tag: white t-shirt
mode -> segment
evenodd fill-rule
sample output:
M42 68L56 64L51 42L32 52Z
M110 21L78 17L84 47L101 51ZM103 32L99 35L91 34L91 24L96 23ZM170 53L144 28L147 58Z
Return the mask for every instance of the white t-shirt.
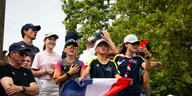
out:
M82 54L80 55L79 60L83 61L85 65L86 65L89 59L94 58L96 57L95 52L95 48L93 48L95 47L91 48L88 50L84 50Z

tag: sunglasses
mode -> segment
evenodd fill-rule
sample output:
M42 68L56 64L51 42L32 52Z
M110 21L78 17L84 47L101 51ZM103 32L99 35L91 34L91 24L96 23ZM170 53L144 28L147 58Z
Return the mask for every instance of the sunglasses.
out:
M75 47L75 46L71 44L72 45L67 46L67 48L72 49L70 48L77 49L79 48L77 47Z
M20 56L27 56L27 53L24 51L12 51L15 53L19 53Z
M136 43L129 43L134 46L136 45L139 45L139 42L134 42Z
M32 31L37 31L36 28L32 28L31 27Z

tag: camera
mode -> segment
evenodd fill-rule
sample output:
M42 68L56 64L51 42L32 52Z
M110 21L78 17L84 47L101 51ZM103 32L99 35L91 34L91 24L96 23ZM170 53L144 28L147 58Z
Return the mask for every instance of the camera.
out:
M104 36L104 34L100 31L101 32L97 33L95 39L91 40L92 43L94 43L98 40L102 38L101 34L102 35Z

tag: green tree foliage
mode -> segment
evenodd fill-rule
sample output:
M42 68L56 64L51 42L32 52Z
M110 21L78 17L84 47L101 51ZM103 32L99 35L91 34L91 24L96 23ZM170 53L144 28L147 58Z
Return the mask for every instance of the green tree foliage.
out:
M71 31L76 31L82 34L83 34L84 37L81 43L82 46L80 46L80 51L83 49L85 49L85 42L87 39L89 37L96 34L95 32L100 29L100 30L104 28L105 26L108 27L109 23L108 21L110 16L109 4L109 0L73 0L63 0L64 3L62 7L64 12L65 12L66 16L65 20L63 22L65 25L68 32ZM80 26L79 29L78 28L77 30L78 26Z
M144 38L148 40L152 47L153 55L152 61L161 61L163 65L162 70L152 69L151 72L150 77L151 91L151 95L158 96L164 96L170 94L177 96L186 96L192 94L192 59L192 10L192 0L117 0L113 5L110 1L112 0L85 0L83 1L73 0L64 1L63 9L67 16L63 22L64 22L68 31L75 30L78 31L86 37L81 44L85 44L85 39L90 36L96 33L94 32L101 29L104 27L109 31L112 39L116 45L122 44L124 37L129 34L133 33L137 35L140 39ZM77 26L79 24L82 26L77 30ZM81 50L86 47L82 47Z

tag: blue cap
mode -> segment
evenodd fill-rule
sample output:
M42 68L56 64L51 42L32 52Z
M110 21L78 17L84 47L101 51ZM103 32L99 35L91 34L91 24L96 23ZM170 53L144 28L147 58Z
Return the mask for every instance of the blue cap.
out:
M78 40L79 39L83 37L83 35L81 34L77 34L76 32L70 31L70 33L69 31L65 37L65 41L69 40L70 39Z
M78 46L77 42L73 39L70 39L66 41L65 44L64 48L65 48L69 45L72 44L77 47Z
M25 51L30 52L31 50L27 48L27 47L20 43L13 43L13 44L9 46L9 53L12 51Z
M24 30L28 30L30 28L35 28L38 32L41 28L40 25L36 25L36 26L30 23L26 24L21 28L21 32L23 39L24 37Z

